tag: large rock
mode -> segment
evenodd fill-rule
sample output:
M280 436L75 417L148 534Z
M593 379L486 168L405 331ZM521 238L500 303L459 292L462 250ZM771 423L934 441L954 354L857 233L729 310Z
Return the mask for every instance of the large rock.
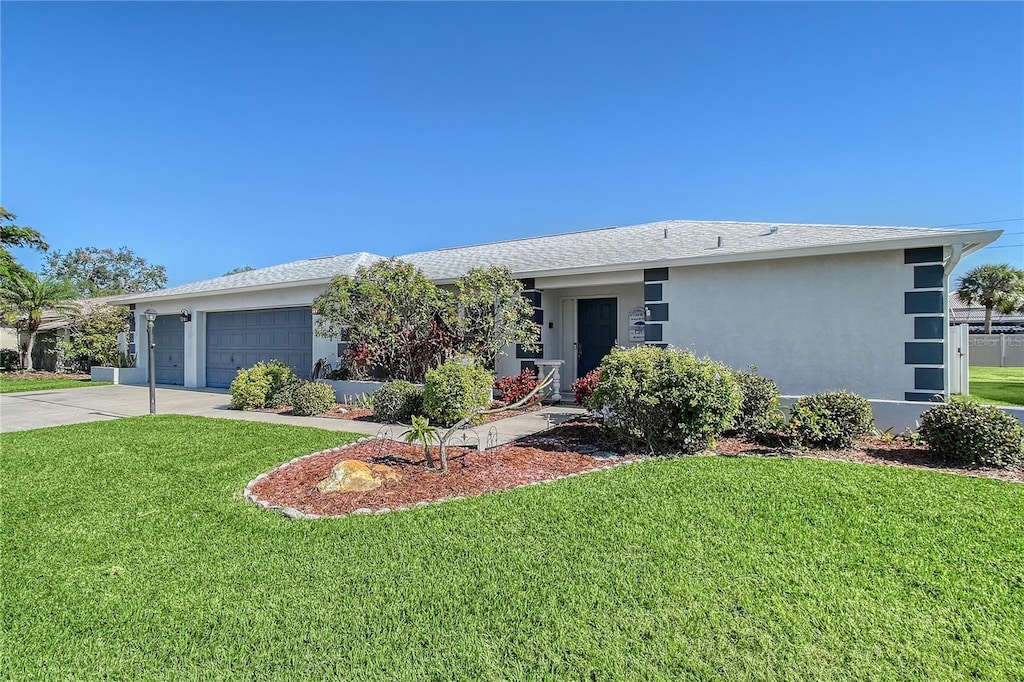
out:
M317 488L321 493L366 491L379 488L384 480L397 480L401 477L394 469L385 465L375 464L371 465L358 460L343 460L333 467L329 476L318 483Z

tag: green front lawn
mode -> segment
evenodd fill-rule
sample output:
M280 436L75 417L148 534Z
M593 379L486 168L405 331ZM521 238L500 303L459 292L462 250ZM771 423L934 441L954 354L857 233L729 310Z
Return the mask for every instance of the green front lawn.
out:
M92 381L85 379L50 378L39 379L33 378L9 378L0 374L0 393L7 393L31 391L52 390L71 388L91 387L108 385L112 382Z
M1009 406L1024 406L1024 367L970 367L970 397L973 401L987 404Z
M302 427L160 415L2 435L2 667L8 679L258 679L262 680L571 679L1021 679L1024 664L1024 485L907 469L801 459L702 457L652 461L548 484L397 513L311 522L291 520L241 500L242 488L254 476L287 459L355 437Z

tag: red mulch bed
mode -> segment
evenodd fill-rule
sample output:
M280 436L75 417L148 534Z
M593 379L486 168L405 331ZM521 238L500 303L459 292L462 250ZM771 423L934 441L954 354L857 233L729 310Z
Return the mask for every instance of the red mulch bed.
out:
M291 507L304 513L324 516L343 515L359 509L371 510L407 508L422 502L431 502L454 497L473 496L587 471L638 459L637 457L595 457L553 447L550 438L531 438L485 451L456 447L449 448L449 471L446 475L426 467L422 447L384 439L376 439L312 455L275 470L249 488L253 494L275 506ZM381 487L371 491L320 493L316 486L339 461L353 459L373 464L385 464L397 470L401 480L383 482ZM436 462L438 452L435 446L432 450Z
M898 437L890 441L877 438L862 439L857 449L840 451L818 450L805 450L777 445L762 445L738 438L723 438L718 441L713 454L752 456L776 456L805 457L859 463L927 469L941 472L990 478L1013 482L1024 482L1024 468L1005 469L977 466L964 466L952 465L939 458L926 445L915 445L905 438Z
M599 424L588 420L575 420L558 425L549 430L488 451L450 447L450 470L447 476L426 468L421 447L388 440L368 440L352 446L315 454L273 471L250 488L253 494L274 506L294 508L304 513L324 516L341 515L358 510L398 509L454 497L473 496L644 458L640 453L628 453L620 457L595 457L577 450L621 452L608 438ZM764 445L737 438L722 438L713 450L702 455L802 457L915 468L1024 483L1024 468L1005 470L981 467L957 467L941 461L925 446L912 444L902 437L889 441L876 438L864 439L858 449L845 451L801 450L777 443ZM315 485L327 476L334 465L343 459L355 459L374 464L384 464L396 468L402 479L385 482L374 491L321 494Z

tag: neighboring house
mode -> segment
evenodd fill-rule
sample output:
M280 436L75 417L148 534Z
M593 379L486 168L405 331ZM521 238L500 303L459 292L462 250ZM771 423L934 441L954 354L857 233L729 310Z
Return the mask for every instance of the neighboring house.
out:
M949 274L963 256L999 238L1001 231L671 220L401 255L442 285L475 266L506 265L525 283L542 330L540 350L533 354L514 348L498 361L498 374L512 374L538 360L564 360L561 388L594 367L613 345L668 344L691 349L740 369L755 364L759 372L776 380L785 395L843 388L875 399L928 400L946 389L946 347ZM382 256L360 253L294 262L117 299L135 307L136 329L146 329L142 311L150 306L159 313L155 326L157 382L195 386L228 386L238 368L271 358L283 360L307 377L315 358L337 359L338 340L316 337L310 304L335 275L348 274Z
M954 325L963 324L969 325L969 332L975 334L984 333L984 326L986 310L984 306L965 304L954 291L949 297L949 323ZM992 333L1024 334L1024 314L1020 313L1006 314L993 309L992 316Z
M33 348L33 367L37 370L56 371L59 358L55 351L58 341L68 341L70 320L62 314L49 310L43 312L42 319ZM27 342L28 334L11 327L2 327L0 331L0 348L12 348L22 353L21 349ZM81 299L75 301L84 312L99 306L109 304L117 296L100 297Z

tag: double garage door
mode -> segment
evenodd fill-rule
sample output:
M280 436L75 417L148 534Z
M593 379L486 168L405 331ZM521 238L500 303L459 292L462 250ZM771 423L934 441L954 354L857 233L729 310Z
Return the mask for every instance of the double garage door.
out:
M300 378L308 379L312 364L312 315L310 307L295 307L232 312L206 313L206 385L212 387L228 387L239 369L247 368L260 361L279 360L290 366Z

